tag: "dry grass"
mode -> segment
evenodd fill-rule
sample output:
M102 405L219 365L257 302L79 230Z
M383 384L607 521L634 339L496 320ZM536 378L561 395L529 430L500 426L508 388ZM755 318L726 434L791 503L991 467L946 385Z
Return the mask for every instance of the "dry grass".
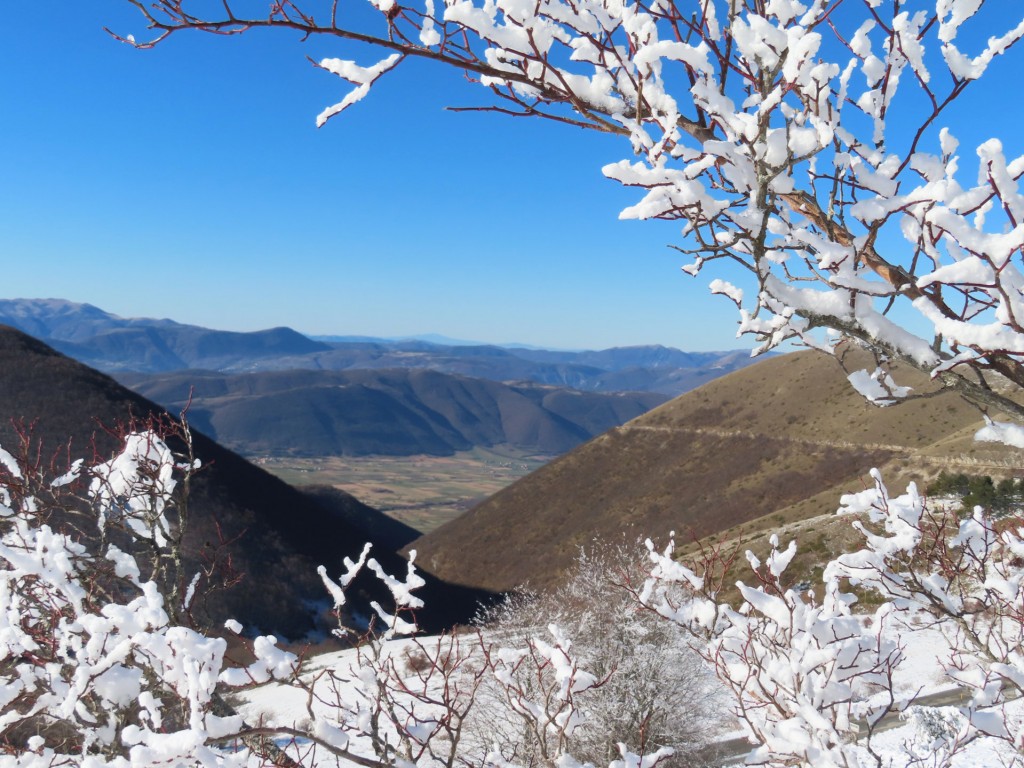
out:
M969 466L998 476L1021 464L1021 452L1003 447L973 445L965 441L980 424L977 412L949 393L884 409L871 406L851 389L837 363L820 354L803 353L774 358L707 384L605 434L507 488L458 519L414 543L423 564L445 579L493 589L508 589L528 580L535 586L554 584L582 544L626 532L663 539L673 529L679 539L717 535L744 541L765 538L766 530L833 513L842 493L864 489L870 468L880 467L893 490L901 492L910 478L925 482L943 470ZM811 531L812 546L843 546L843 536ZM923 392L928 381L910 372L911 383Z

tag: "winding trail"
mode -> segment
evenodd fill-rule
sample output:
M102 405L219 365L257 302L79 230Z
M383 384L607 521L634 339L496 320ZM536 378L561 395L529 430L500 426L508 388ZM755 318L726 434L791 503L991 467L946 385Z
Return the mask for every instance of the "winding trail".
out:
M826 447L850 450L875 450L909 454L913 453L915 449L907 446L881 443L857 443L841 441L784 436L775 437L744 430L731 430L712 427L693 427L626 424L616 428L618 432L637 431L676 433L686 433L696 435L705 435L717 437L754 439L780 441L818 447Z
M1019 462L1012 459L988 461L964 455L931 456L920 453L920 449L905 445L883 443L857 442L789 436L772 436L744 430L735 430L712 427L699 427L625 424L610 431L622 434L629 432L660 432L672 434L689 434L695 436L709 436L723 438L738 438L793 443L813 448L828 448L852 451L880 451L895 454L893 458L910 459L940 469L951 467L981 469L1003 469L1019 467Z

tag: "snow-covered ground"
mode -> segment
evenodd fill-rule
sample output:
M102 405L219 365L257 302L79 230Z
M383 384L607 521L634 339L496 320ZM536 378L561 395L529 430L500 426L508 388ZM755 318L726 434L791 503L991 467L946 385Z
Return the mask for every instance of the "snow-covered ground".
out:
M898 670L896 685L898 692L907 696L934 694L949 690L938 661L949 654L949 644L940 631L930 628L915 628L898 632L906 646L905 660ZM318 713L325 713L329 708L325 701L315 702L299 688L278 683L268 684L239 693L239 710L249 724L295 725L310 721L308 706ZM919 758L934 747L922 742L923 733L908 720L874 736L871 747L885 768L904 768L935 765L932 759L914 762L915 752ZM361 694L357 678L358 660L354 649L317 656L309 660L304 668L305 680L320 679L322 686L340 680L325 699L355 702ZM994 768L1011 764L1015 754L1006 743L990 738L980 738L963 747L950 764L955 768ZM288 749L304 756L304 764L322 767L347 764L322 751L313 755L309 743L289 744ZM415 653L415 640L401 639L384 644L384 654L394 659L401 669L409 653ZM733 739L744 735L739 723L727 712L723 712L723 739ZM372 747L367 737L352 737L348 747L358 754L372 756ZM876 758L865 749L860 750L861 766L877 768ZM1013 701L1007 708L1016 715L1024 715L1024 705ZM955 707L942 710L956 719ZM742 766L742 760L729 765ZM420 639L429 646L430 640Z

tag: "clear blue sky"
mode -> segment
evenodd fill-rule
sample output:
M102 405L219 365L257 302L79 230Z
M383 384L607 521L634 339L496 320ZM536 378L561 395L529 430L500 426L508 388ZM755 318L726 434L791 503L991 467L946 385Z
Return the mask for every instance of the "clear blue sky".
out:
M450 69L409 62L382 80L368 98L318 131L314 116L347 92L349 85L311 66L304 56L355 55L369 65L375 54L342 50L334 40L306 42L279 32L228 38L180 34L153 51L136 51L107 37L102 26L143 37L142 19L121 0L37 0L20 6L18 23L0 24L0 244L4 297L57 297L91 303L122 316L154 316L238 331L286 324L303 332L389 336L433 332L461 338L573 348L659 343L690 349L736 348L734 307L705 289L713 274L693 279L679 271L686 258L666 246L679 240L677 224L620 222L616 214L637 196L602 177L600 168L629 154L623 140L538 121L443 111L445 105L480 105L488 94Z

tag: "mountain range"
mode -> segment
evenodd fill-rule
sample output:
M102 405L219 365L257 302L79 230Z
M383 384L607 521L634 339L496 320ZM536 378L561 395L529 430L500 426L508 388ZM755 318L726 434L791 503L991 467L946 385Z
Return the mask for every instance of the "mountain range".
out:
M120 382L176 413L190 402L190 419L209 436L246 455L299 456L431 455L447 456L476 447L505 447L539 456L556 456L668 400L670 396L752 362L744 351L689 353L657 345L578 352L463 344L440 344L422 340L314 340L286 327L246 333L214 330L163 319L121 318L93 306L56 299L0 299L0 323L10 324L89 366L116 376Z
M295 635L310 626L310 603L322 594L312 570L320 562L335 564L370 538L380 542L381 557L392 571L404 567L393 548L416 548L419 565L431 575L426 604L440 610L436 623L467 617L475 599L527 583L540 588L555 584L581 548L597 538L652 537L662 542L673 530L680 539L749 535L783 524L831 513L841 493L863 489L870 469L877 466L897 491L908 479L926 480L945 468L1004 475L1020 464L1020 451L975 443L972 438L980 422L976 411L949 392L883 409L868 404L852 390L835 360L813 352L780 356L712 381L599 436L506 488L459 518L421 537L338 492L300 493L199 434L195 448L210 468L197 478L194 501L196 513L192 558L218 535L243 537L234 557L247 575L244 590L213 597L210 613L241 616L249 625ZM69 435L82 450L94 439L101 454L113 447L95 419L110 423L159 410L154 403L13 329L0 329L0 384L7 414L35 422L34 435L50 446L64 446ZM236 389L258 384L269 397L289 390L276 376L302 383L308 371L259 378L214 376L207 398L230 397ZM389 371L396 388L430 388L429 372ZM927 395L928 380L905 370L897 378ZM17 441L14 426L0 423L0 445ZM335 388L359 388L359 383L340 381ZM480 430L496 428L484 420Z
M434 343L421 340L316 341L286 327L246 333L213 330L163 319L121 318L93 306L56 299L0 299L0 323L16 327L89 366L108 372L158 373L186 369L201 369L230 373L302 369L323 370L422 368L456 375L505 382L529 382L595 392L645 391L673 396L752 362L747 351L689 353L657 345L581 352Z

